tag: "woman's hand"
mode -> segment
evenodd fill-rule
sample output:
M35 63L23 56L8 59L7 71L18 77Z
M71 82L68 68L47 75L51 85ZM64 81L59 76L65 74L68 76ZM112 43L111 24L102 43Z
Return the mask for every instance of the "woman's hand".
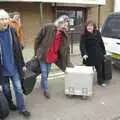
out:
M24 72L27 71L27 67L25 66L24 65L22 69Z
M88 58L88 55L84 55L83 58L85 60L89 59Z

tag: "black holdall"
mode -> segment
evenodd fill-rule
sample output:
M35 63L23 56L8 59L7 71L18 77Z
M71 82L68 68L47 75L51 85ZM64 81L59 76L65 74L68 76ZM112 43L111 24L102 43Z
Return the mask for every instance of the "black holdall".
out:
M112 60L110 55L106 55L104 59L104 74L105 80L109 80L112 79Z
M26 67L30 70L36 74L37 77L41 72L39 62L40 61L36 58L38 57L33 57L31 60L26 63Z
M3 93L2 92L1 90L0 93L0 119L3 120L9 115L9 107L8 102Z
M30 70L28 69L25 71L23 71L21 84L22 84L23 93L26 95L30 94L33 90L36 82L36 74Z

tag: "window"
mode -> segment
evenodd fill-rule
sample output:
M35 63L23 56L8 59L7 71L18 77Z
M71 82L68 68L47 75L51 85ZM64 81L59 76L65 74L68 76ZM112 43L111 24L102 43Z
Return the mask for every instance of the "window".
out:
M83 12L81 11L65 10L57 10L56 12L56 16L57 18L62 15L66 15L70 17L70 26L74 26L79 25L83 22Z
M120 16L114 16L116 15L112 16L108 17L108 18L105 23L102 30L102 36L106 37L119 38L120 38Z

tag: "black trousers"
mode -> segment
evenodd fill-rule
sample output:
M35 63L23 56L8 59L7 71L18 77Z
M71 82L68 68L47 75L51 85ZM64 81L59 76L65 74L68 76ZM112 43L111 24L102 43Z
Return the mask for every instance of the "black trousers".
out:
M95 65L95 66L97 73L97 81L99 85L102 85L100 84L105 83L104 69L104 62L102 62Z

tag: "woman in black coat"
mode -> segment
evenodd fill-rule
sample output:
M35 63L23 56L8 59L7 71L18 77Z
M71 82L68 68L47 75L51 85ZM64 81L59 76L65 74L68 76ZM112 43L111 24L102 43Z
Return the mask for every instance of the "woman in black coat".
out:
M106 53L103 41L101 37L101 36L100 32L96 29L96 24L92 21L88 21L86 25L85 26L85 30L81 37L80 43L80 47L81 55L83 58L83 64L85 64L87 66L95 66L97 73L97 80L99 81L97 81L99 85L106 86L104 76L104 68L103 70L104 64L104 56Z

